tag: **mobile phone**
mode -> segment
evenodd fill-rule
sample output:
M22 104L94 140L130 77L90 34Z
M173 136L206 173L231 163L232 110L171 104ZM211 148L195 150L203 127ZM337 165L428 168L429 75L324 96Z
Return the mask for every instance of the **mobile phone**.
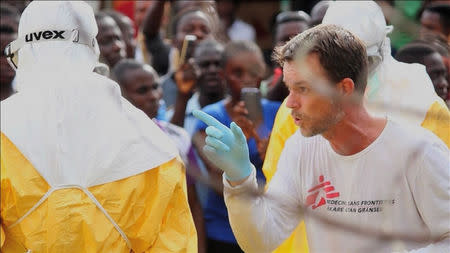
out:
M241 100L244 101L246 109L247 109L248 113L248 118L257 126L263 122L263 111L261 101L261 94L259 89L257 88L242 88L241 93Z
M183 41L183 43L180 55L179 62L179 66L183 65L189 57L191 57L193 53L194 45L194 44L197 39L198 38L194 35L186 35Z

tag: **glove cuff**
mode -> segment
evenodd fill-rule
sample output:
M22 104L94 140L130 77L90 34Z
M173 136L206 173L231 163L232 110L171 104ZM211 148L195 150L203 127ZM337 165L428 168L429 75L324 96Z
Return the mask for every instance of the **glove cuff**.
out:
M244 166L240 166L240 168L236 170L235 169L236 173L230 173L230 175L226 172L224 172L225 176L226 179L230 181L239 181L247 177L251 174L252 170L252 166L253 167L251 163L249 163Z

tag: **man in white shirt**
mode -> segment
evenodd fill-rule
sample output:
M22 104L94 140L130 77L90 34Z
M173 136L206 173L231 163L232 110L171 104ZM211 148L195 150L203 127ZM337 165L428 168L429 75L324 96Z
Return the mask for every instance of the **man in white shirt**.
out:
M450 172L449 151L443 142L425 129L399 125L387 118L377 118L370 115L364 107L363 96L367 82L368 64L364 44L350 32L334 25L320 25L296 36L285 45L276 50L278 60L283 69L284 80L290 91L286 105L292 109L292 116L299 130L287 141L279 161L277 171L264 194L258 194L254 168L249 161L245 138L237 125L233 122L229 129L204 113L196 111L195 115L209 125L204 150L210 160L224 171L224 193L232 229L241 247L247 252L270 252L285 240L301 220L305 220L310 252L388 252L414 249L418 252L450 252ZM394 244L384 238L375 236L367 230L383 235L409 236L420 239ZM320 222L316 216L325 217L332 221L356 228L357 233Z

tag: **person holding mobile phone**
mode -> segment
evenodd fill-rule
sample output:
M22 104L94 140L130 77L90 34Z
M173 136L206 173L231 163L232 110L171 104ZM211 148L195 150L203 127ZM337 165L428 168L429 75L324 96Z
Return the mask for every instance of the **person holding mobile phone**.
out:
M197 44L206 39L212 38L213 30L213 17L212 17L202 9L197 7L183 10L174 17L171 28L172 28L173 34L172 46L173 48L171 56L172 63L168 73L162 77L163 99L168 109L170 109L175 103L177 96L180 91L192 95L195 82L198 76L198 72L195 67L192 59L192 54ZM184 55L181 55L183 50L183 44L185 47Z
M250 92L249 101L254 101L255 108L260 108L263 120L258 128L249 117L252 110L246 107L246 103L243 100L242 92L243 88L252 88L258 90L265 68L263 57L260 49L255 43L248 41L233 41L226 45L221 62L223 69L222 76L226 82L229 91L229 95L225 99L213 104L204 107L203 110L227 126L233 121L243 128L246 134L252 162L254 163L258 171L258 179L264 182L264 177L261 169L263 161L261 154L265 152L265 143L270 133L276 113L281 103L273 102L263 99L259 99L259 93L255 92ZM207 232L207 240L208 252L242 252L237 243L230 226L221 188L216 191L210 189L208 193L207 204L204 211L205 217L205 224ZM210 179L214 185L218 185L222 186L222 174L218 168L206 159L203 150L206 125L198 120L193 140L194 145L208 170ZM258 131L258 129L264 129L264 131Z
M195 92L191 95L189 90L187 93L178 92L176 100L173 110L167 111L166 115L167 119L170 119L170 122L183 128L192 136L194 132L197 120L191 113L196 109L200 109L206 106L217 102L225 98L226 92L226 85L221 73L223 68L222 67L221 61L224 50L224 46L219 42L212 39L208 39L199 43L195 50L193 58L196 66L198 66L199 74L195 84Z

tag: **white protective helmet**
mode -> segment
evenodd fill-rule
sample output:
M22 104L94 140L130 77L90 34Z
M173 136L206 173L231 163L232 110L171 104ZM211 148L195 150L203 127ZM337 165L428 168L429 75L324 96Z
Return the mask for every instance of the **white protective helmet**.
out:
M396 61L391 55L390 39L386 36L393 30L393 26L387 26L385 18L381 8L375 1L337 1L331 3L323 19L323 24L334 24L342 27L350 31L358 37L365 43L369 64L369 75L367 87L365 92L366 100L366 105L370 113L379 116L387 116L399 122L416 125L420 125L423 121L431 104L437 100L437 96L434 91L433 86L423 65L415 64L408 64Z
M368 58L369 56L369 72L372 73L384 58L386 54L390 54L390 43L387 35L393 30L393 26L387 26L384 15L379 5L373 1L337 1L331 3L322 21L323 24L332 24L340 26L348 30L354 34L364 42L366 47Z
M10 43L5 49L5 53L10 64L14 69L20 69L28 72L30 69L35 69L36 66L40 69L48 67L65 67L86 69L90 71L98 63L99 51L97 42L95 38L97 34L97 27L92 9L89 5L82 1L33 1L27 7L22 14L19 25L18 34L18 39Z

